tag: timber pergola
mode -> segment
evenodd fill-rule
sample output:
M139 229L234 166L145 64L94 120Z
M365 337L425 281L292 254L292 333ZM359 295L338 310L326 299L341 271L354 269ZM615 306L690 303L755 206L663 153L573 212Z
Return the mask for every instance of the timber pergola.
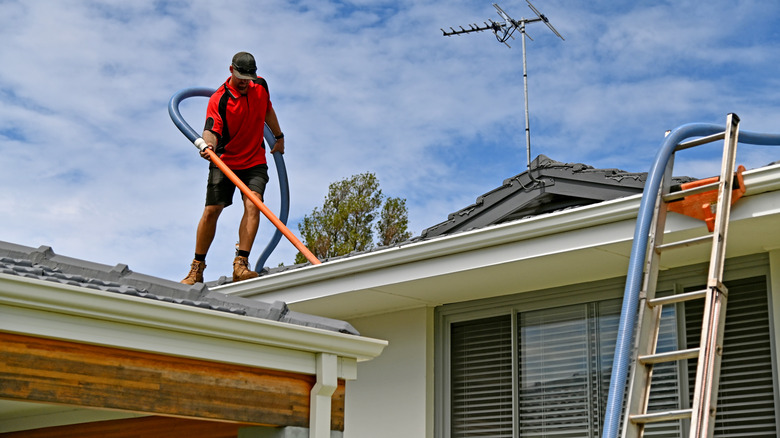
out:
M329 437L331 430L344 431L345 380L357 379L357 362L374 358L386 347L386 341L180 304L106 292L83 287L0 273L0 400L44 403L128 413L125 418L96 422L48 425L33 416L15 419L3 418L0 437L39 437L68 436L118 438L128 431L145 436L166 436L166 430L186 431L188 438L238 436L236 431L269 428L308 428L310 437Z

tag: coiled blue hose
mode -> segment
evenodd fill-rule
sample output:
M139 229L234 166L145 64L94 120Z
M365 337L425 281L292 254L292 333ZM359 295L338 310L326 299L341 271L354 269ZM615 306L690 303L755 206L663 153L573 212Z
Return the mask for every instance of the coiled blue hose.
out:
M185 99L192 97L210 97L216 90L208 88L190 88L181 90L173 95L168 104L168 112L175 125L193 144L200 136L183 118L179 110L179 104ZM277 152L272 154L275 164L279 181L281 203L280 207L279 220L286 225L288 220L290 200L288 178L285 164L282 153ZM265 263L278 244L282 236L282 231L276 229L269 242L258 258L254 270L259 273L262 269ZM266 124L264 130L264 137L271 150L276 141L272 132Z
M638 311L638 305L649 236L656 201L665 169L677 145L690 138L707 136L726 131L724 126L700 123L683 125L672 131L665 139L648 174L640 204L631 252L618 332L605 416L602 438L617 438L624 395L624 391L630 359L631 345L634 327ZM770 146L780 146L780 134L766 134L740 130L738 137L739 143Z

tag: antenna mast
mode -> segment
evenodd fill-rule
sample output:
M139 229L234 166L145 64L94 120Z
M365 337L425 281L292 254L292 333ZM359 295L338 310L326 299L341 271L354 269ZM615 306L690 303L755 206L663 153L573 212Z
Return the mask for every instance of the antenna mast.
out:
M489 19L481 25L476 24L468 24L469 28L465 28L460 25L458 30L451 27L449 31L442 30L444 36L458 35L475 32L479 32L487 30L492 30L499 42L504 43L507 47L512 48L506 41L510 38L514 39L513 33L517 30L521 32L522 44L523 72L525 111L525 132L527 151L527 159L528 175L535 181L534 177L530 174L531 157L530 142L530 130L528 96L527 74L526 51L526 38L533 40L526 32L526 25L530 23L541 22L545 23L550 30L557 36L563 40L565 40L557 30L551 24L546 16L541 13L533 6L529 0L526 0L530 9L534 12L537 18L514 20L497 4L493 4L499 15L504 21L500 22L495 22Z

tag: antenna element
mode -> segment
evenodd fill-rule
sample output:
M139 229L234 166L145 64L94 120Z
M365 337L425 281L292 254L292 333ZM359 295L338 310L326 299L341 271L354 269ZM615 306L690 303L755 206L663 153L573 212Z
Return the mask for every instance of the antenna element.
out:
M532 5L530 1L526 0L530 9L534 12L537 18L514 20L497 4L493 4L498 14L504 21L500 22L495 22L488 19L489 23L483 21L484 25L470 24L468 29L461 26L459 30L450 27L450 31L446 31L442 28L443 36L450 36L489 30L493 31L498 41L510 48L512 47L506 42L510 38L514 39L513 33L519 29L522 39L523 75L524 87L525 109L525 129L527 150L528 174L534 182L535 180L530 171L531 160L530 143L530 134L528 100L527 71L525 38L533 40L526 32L526 25L530 23L542 22L557 36L565 41L562 35L553 27L548 18Z

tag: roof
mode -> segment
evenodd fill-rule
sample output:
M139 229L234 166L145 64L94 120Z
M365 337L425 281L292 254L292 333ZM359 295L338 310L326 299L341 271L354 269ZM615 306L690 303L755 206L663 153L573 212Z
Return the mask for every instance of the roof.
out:
M477 229L562 210L630 196L642 193L647 173L635 173L613 168L598 169L582 163L564 163L540 154L530 165L530 169L503 181L502 185L478 197L475 203L448 215L447 220L423 230L421 235L399 243L395 247L465 231ZM261 277L310 266L308 263L265 268L260 272ZM325 262L333 261L388 249L387 246L321 260ZM219 280L209 283L212 287L219 287L230 283L230 278L222 276ZM678 185L695 179L688 177L673 177L673 182Z
M513 295L533 291L547 291L558 287L607 280L623 285L642 194L633 195L441 236L416 240L385 249L284 272L276 272L260 278L213 288L228 294L262 300L282 299L294 310L349 320L411 309L432 308L446 304ZM731 211L730 222L729 258L765 253L767 249L780 248L780 233L774 232L780 219L780 163L746 171L743 176L747 192ZM666 223L665 240L677 241L705 235L708 229L702 221L672 212ZM710 254L706 247L698 244L665 259L666 269L706 262Z
M201 283L190 286L168 280L133 272L126 264L110 266L58 255L48 246L33 248L0 241L0 274L12 275L103 291L107 293L129 295L149 299L168 302L183 306L191 306L219 312L227 312L252 318L258 318L350 334L358 335L358 331L347 322L291 311L283 301L276 301L269 303L232 296L209 290L208 286Z
M564 163L551 159L544 155L539 155L531 164L529 170L504 180L502 185L478 197L475 203L448 215L448 219L423 231L420 237L429 238L489 226L574 207L578 207L613 199L634 195L642 192L648 173L636 173L615 169L599 169L580 163ZM674 178L676 183L691 181L690 177Z

